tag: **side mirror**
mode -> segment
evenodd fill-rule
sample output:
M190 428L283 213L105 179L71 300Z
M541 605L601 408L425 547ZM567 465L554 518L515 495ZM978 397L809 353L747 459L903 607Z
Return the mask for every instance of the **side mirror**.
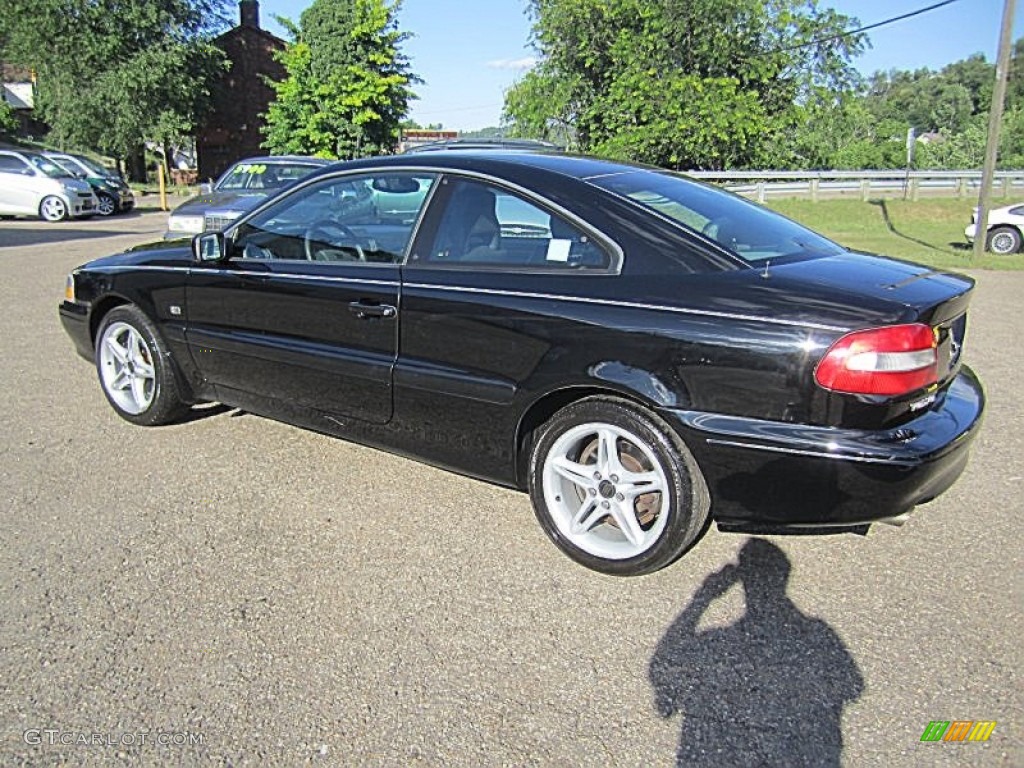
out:
M199 185L199 194L204 195L211 194L213 190L213 184L209 182L206 182Z
M223 232L210 232L197 235L193 237L192 246L194 259L199 262L209 263L223 261L227 256L227 243Z

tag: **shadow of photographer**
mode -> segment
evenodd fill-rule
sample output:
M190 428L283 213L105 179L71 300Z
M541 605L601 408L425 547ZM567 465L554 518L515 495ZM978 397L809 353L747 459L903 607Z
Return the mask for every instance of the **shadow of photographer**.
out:
M857 664L835 631L824 621L804 615L785 594L791 565L783 550L763 539L751 539L742 547L737 565L732 563L707 577L690 602L662 637L648 667L658 713L664 719L681 712L683 721L676 757L678 766L787 765L839 766L842 749L841 716L846 704L859 698L865 686ZM746 601L746 614L729 626L698 630L699 623L713 602L736 584L742 584Z

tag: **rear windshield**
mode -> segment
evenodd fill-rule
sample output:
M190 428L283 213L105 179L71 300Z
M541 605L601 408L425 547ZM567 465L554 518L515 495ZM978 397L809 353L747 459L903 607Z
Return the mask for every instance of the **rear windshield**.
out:
M780 215L737 196L673 174L639 170L593 178L590 182L604 189L626 197L711 239L743 259L752 263L842 253L844 249L826 238Z

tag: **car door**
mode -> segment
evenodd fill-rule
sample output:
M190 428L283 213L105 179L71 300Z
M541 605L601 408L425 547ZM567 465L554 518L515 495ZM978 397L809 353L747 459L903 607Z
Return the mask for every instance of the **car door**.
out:
M316 410L339 419L353 418L382 425L392 416L392 372L397 355L400 296L400 269L419 211L434 179L428 174L365 172L321 179L294 190L228 231L228 258L222 262L197 264L190 274L186 290L188 342L198 368L230 403L233 391ZM400 221L379 216L372 201L379 190L404 190L418 198L410 216Z
M37 212L41 195L36 188L38 184L35 170L27 163L15 155L0 153L0 212L7 214L27 214L32 215Z
M575 356L578 349L592 350L596 358L607 353L601 323L576 322L573 317L606 311L558 301L555 296L576 294L594 284L592 278L617 274L620 257L614 246L568 212L490 180L446 174L439 183L403 271L401 353L394 375L396 422L435 424L435 429L417 432L417 438L432 441L429 450L434 461L459 467L473 466L482 476L501 477L509 471L510 436L517 429L518 405L540 378L551 381L553 360L558 377L586 368L587 362ZM578 343L568 350L558 332L578 335Z

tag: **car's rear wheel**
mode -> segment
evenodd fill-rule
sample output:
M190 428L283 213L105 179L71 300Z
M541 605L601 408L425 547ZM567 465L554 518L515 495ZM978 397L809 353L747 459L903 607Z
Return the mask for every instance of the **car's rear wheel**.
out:
M39 214L41 218L49 222L55 222L63 220L68 217L68 206L60 197L54 196L47 196L41 201L39 209Z
M1014 254L1020 251L1022 240L1020 232L1013 227L1001 226L990 230L987 242L987 246L988 250L995 254L1004 255Z
M709 506L706 487L695 461L679 437L655 414L626 401L612 398L590 398L573 404L556 413L542 429L531 454L529 483L532 502L541 526L556 545L571 558L592 569L616 575L641 575L669 565L696 541L705 527Z
M97 335L95 359L101 386L106 397L116 412L123 418L135 424L146 426L166 424L179 418L187 409L180 396L169 353L152 324L141 310L131 305L122 305L111 310L102 321Z
M114 198L105 194L98 195L97 213L102 216L111 216L117 211L117 204Z

